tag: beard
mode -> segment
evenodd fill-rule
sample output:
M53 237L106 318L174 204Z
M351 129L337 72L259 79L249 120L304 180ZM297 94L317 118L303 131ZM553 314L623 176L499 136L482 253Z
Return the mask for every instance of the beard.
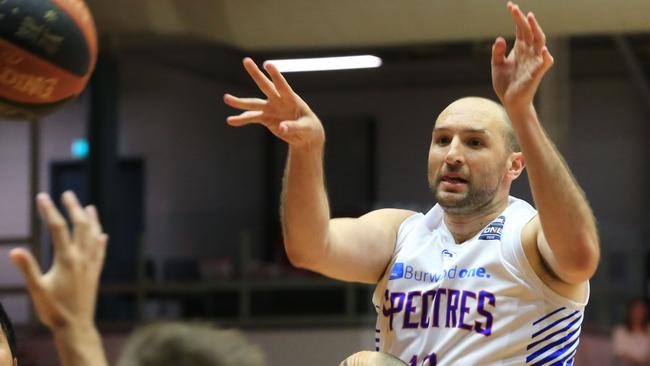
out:
M429 187L439 205L448 213L461 214L473 213L488 205L492 202L498 191L502 178L499 178L496 183L490 184L489 178L485 177L477 182L473 182L467 181L467 191L463 193L442 191L438 189L441 181L441 176L437 176L434 180L429 179Z

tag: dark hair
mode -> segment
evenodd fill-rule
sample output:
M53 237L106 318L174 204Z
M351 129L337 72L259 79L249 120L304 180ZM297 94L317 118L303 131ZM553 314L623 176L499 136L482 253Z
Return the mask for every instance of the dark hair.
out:
M647 325L648 321L648 304L646 300L641 298L632 300L628 303L625 315L624 322L625 327L628 331L632 331L633 327L631 315L633 308L638 305L643 305L646 311L644 322L647 323L643 325ZM647 327L643 327L642 331L647 332Z
M12 357L15 358L16 356L16 338L14 330L13 325L6 312L1 302L0 303L0 325L9 345Z
M226 330L218 329L208 324L176 322L165 322L146 326L135 331L126 344L117 365L122 366L258 366L264 365L263 356L259 349L248 342L240 332L233 330Z

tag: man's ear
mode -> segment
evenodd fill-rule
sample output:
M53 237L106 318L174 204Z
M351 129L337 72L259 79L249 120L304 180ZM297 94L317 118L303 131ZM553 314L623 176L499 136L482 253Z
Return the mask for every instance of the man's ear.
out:
M516 180L523 172L525 168L525 160L522 152L512 152L508 160L508 175L512 181Z

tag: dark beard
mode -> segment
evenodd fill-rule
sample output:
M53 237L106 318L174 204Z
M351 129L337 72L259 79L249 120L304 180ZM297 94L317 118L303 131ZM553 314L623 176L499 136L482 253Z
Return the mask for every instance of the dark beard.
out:
M440 198L437 187L441 184L439 179L435 185L430 184L430 188L437 202L446 212L454 214L462 214L473 213L490 204L490 203L494 198L501 183L501 178L499 181L494 187L488 187L481 189L477 189L470 185L467 195L462 200L451 202L446 202Z

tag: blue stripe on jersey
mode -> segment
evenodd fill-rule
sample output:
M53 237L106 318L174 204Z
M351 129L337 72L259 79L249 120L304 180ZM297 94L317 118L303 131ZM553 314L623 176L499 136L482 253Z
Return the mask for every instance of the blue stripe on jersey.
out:
M532 335L532 338L535 338L541 334L545 333L548 330L554 327L558 324L572 317L576 314L580 312L578 311L574 311L574 312L568 315L563 318L559 319L552 323L547 326L541 330L537 332Z
M574 346L577 347L577 342L578 344L579 337L576 337L575 339L561 348L559 349L555 352L549 355L543 359L531 365L532 366L540 366L552 361L560 357L566 353L567 351L572 350Z
M541 318L533 322L533 325L535 325L549 317L555 314L560 311L564 310L567 307L562 307L555 310L550 313L547 314Z
M576 346L573 351L574 352L569 353L566 357L561 360L559 365L563 365L561 364L568 365L572 365L574 361L576 352L577 352L577 346Z
M529 350L534 347L538 344L546 341L550 339L560 333L564 332L568 330L578 322L581 322L582 318L582 315L578 317L567 325L567 326L562 329L556 331L537 341L532 343L527 346L527 350Z
M577 332L579 336L580 326L565 336L557 340L546 345L535 352L527 356L526 363L530 362L539 356L553 348L568 341L573 338L573 337Z
M585 315L580 311L574 311L564 308L559 308L537 320L532 324L537 326L538 330L532 335L531 342L527 347L528 353L526 359L526 364L532 366L550 365L555 366L565 366L572 363L578 346L582 320ZM539 324L544 321L549 324Z

